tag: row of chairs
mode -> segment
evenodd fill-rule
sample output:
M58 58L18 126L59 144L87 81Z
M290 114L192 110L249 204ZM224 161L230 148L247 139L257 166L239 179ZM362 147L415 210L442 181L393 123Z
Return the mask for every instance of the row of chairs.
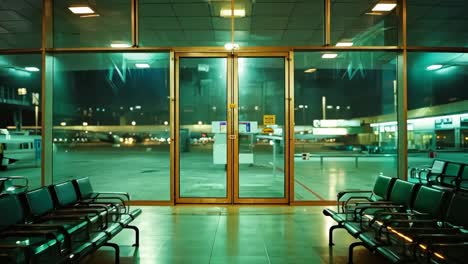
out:
M466 263L465 253L468 249L468 215L465 211L468 207L468 195L463 192L450 192L415 183L381 175L376 180L373 190L367 191L345 191L338 193L337 210L324 209L323 214L332 218L337 224L329 228L329 245L333 246L333 232L337 229L345 229L351 235L360 241L349 245L349 263L353 263L353 249L358 246L364 246L372 252L380 254L393 263Z
M131 229L135 231L135 247L139 247L139 231L137 227L130 225L133 220L141 214L141 209L129 209L130 196L126 193L110 192L103 193L95 192L87 177L19 193L14 192L16 185L7 187L0 196L0 211L2 215L0 219L0 263L77 263L91 253L103 246L109 246L115 249L115 264L120 262L120 246L109 241L124 229ZM4 185L9 181L3 180Z
M448 189L452 189L456 191L462 190L463 191L468 191L468 164L458 162L436 159L434 159L432 164L428 166L414 167L410 167L408 170L408 174L410 178L416 179L422 184Z

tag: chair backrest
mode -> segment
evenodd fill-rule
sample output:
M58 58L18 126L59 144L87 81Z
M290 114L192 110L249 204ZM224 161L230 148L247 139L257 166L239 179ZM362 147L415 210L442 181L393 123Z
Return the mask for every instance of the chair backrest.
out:
M26 199L29 209L32 218L37 218L47 214L54 210L54 206L52 197L48 188L46 187L41 188L30 191L25 194Z
M377 200L387 200L389 199L390 191L392 188L395 182L396 178L391 177L382 175L379 175L377 178L373 188L373 195L377 197L373 197Z
M94 191L91 184L89 177L86 177L74 180L73 179L73 184L78 194L80 199L86 199L91 198L92 194L93 196Z
M442 219L445 212L444 209L446 208L447 202L448 193L442 190L431 188L427 186L422 186L419 190L414 203L413 211L421 213L425 213L430 215L433 218Z
M388 200L392 201L392 203L400 205L404 205L407 208L411 208L414 198L418 191L420 185L418 184L405 181L398 179L397 179L394 184L392 190L390 194L390 199Z
M446 162L441 160L434 160L431 169L431 174L439 174L443 172L445 168Z
M459 185L460 189L467 191L468 189L468 166L466 163L463 167L462 171L459 178L460 183Z
M78 197L72 182L68 181L63 183L57 184L51 186L52 191L56 200L57 205L60 207L65 207L77 203L78 199Z
M440 183L444 185L454 186L455 188L456 183L455 181L459 175L463 167L463 164L459 163L448 162L443 172L440 176Z
M6 229L12 225L17 224L24 223L24 215L22 206L17 196L15 195L2 195L0 198L0 210L1 214L0 221L0 231Z
M460 226L466 228L464 229L468 229L468 214L466 211L468 203L468 194L464 193L457 193L452 196L452 197L447 210L447 213L445 221L449 224L455 226Z

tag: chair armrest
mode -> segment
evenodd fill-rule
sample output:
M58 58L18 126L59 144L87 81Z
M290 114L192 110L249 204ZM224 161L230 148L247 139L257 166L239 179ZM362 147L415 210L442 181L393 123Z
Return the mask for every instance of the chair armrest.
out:
M344 190L346 191L341 191L337 193L337 200L339 201L344 195L349 194L355 194L370 193L371 195L372 191L373 190Z

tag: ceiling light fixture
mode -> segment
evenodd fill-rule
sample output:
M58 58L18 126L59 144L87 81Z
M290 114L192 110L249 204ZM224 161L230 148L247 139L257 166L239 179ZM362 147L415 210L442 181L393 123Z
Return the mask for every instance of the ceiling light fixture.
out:
M93 14L96 12L93 9L88 6L71 6L67 8L73 13L76 14Z
M86 18L95 17L99 17L100 15L96 13L94 14L90 14L80 15L80 18Z
M35 67L25 67L25 70L31 72L39 72L40 71L39 68Z
M127 43L117 42L113 42L115 43L111 43L111 47L114 48L127 48L131 46Z
M388 12L392 10L396 7L397 4L395 3L380 3L376 4L372 10L372 11L383 12Z
M342 41L344 42L339 42L335 45L338 47L349 47L353 46L353 42L347 41Z
M371 15L380 16L385 14L382 12L367 12L364 14L369 15Z
M230 43L226 43L224 46L226 50L230 51L239 49L240 45L239 47L239 44L235 43L228 42Z
M246 15L245 9L234 9L234 17L245 17ZM220 14L221 17L231 17L232 13L232 10L230 9L221 9Z
M308 73L312 73L317 71L317 69L315 68L311 68L307 69L303 72Z
M134 65L138 68L143 68L141 69L150 68L150 65L145 63L137 63Z
M337 57L339 55L335 53L326 53L322 55L322 58L325 59L333 59Z
M432 71L440 69L444 66L439 64L433 64L435 65L431 65L426 68L426 70Z

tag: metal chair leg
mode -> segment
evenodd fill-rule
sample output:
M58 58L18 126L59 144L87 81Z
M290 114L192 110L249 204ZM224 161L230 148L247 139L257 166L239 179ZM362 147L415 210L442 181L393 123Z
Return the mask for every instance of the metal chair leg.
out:
M334 245L333 240L333 232L335 229L344 228L342 225L334 225L330 227L329 232L329 245L330 247Z
M139 231L138 227L130 225L126 226L125 228L131 229L135 231L135 243L131 246L138 247L139 247Z
M364 246L364 243L362 242L356 242L351 244L350 244L349 248L348 257L348 264L352 264L353 262L353 251L355 247L360 246Z
M115 254L115 264L119 264L120 262L120 249L118 245L114 243L110 243L108 242L104 244L104 246L108 246L114 248Z

